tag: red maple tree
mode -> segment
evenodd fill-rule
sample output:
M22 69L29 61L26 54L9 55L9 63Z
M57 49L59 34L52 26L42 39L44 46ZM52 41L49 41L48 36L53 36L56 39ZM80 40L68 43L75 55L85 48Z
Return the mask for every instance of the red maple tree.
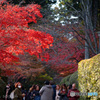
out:
M54 51L50 52L50 58L48 62L48 64L51 64L51 68L52 68L58 72L61 76L65 76L75 72L76 71L77 71L78 66L78 62L82 60L83 58L84 60L84 48L79 47L79 44L75 41L77 40L71 41L71 40L67 43L61 42L56 44L56 46L52 47L55 51L54 53Z
M51 68L57 72L62 76L65 76L75 72L76 71L77 71L78 66L78 62L82 60L83 58L84 60L84 49L85 39L82 38L84 38L84 34L81 34L80 30L82 30L82 27L76 26L78 27L74 27L77 25L69 25L69 24L65 26L59 25L59 24L57 25L56 23L56 25L52 23L50 24L49 22L47 25L48 20L46 20L45 18L41 21L43 21L43 24L38 26L38 27L34 28L36 29L45 31L50 33L51 34L52 34L54 40L53 45L50 49L46 51L50 56L50 59L48 61L46 66L50 67L51 65ZM73 31L72 27L73 28L78 31L79 35L74 31ZM45 30L44 28L45 26Z
M78 62L82 60L83 58L84 60L84 48L85 40L82 38L80 37L84 37L84 34L80 34L80 36L71 29L69 25L65 26L57 26L59 27L55 26L55 27L53 36L54 40L53 46L48 50L46 51L49 53L50 57L49 61L46 63L51 66L51 68L58 72L61 76L66 76L75 72L76 71L77 71L78 66ZM52 25L50 28L46 28L47 30L48 31L52 33L53 33L53 30ZM66 33L66 35L62 34L65 33Z
M7 64L11 64L16 63L19 59L17 55L22 54L24 54L24 52L28 52L30 55L34 55L43 60L47 61L49 59L49 55L45 53L45 55L41 55L42 52L46 50L45 49L50 47L51 46L52 46L53 41L53 37L49 34L44 33L46 32L36 31L34 30L29 28L28 24L31 22L37 23L37 18L41 18L42 16L42 14L40 12L40 5L35 4L31 4L23 7L19 7L18 5L11 5L7 3L8 4L3 5L1 1L0 3L0 61L1 65L3 65L7 66Z
M55 22L55 23L45 18L43 18L42 22L44 23L40 25L37 26L39 27L36 27L36 29L41 30L48 32L53 35L54 40L53 45L47 52L49 53L50 57L49 61L48 62L48 67L51 66L51 68L59 73L61 74L59 75L65 76L75 72L76 71L77 71L78 66L78 62L82 60L83 58L84 60L85 43L87 40L85 38L85 31L87 30L84 30L84 25L80 24L81 23L71 24L67 24L63 26L64 25ZM91 35L91 30L89 36L92 43L95 48L94 40L93 39L93 35ZM94 55L90 46L89 45L90 57L92 57ZM97 34L96 33L96 38L98 41L96 42L99 44L98 42L99 42ZM45 30L44 28L45 26ZM97 46L99 47L99 45Z

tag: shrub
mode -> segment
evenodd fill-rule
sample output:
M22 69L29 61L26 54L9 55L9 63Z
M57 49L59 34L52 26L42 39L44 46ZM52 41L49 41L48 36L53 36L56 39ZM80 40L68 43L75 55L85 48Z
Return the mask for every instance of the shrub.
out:
M5 83L1 78L0 80L0 98L2 98L5 94L5 90L6 84Z
M66 84L67 86L71 84L76 83L76 87L78 88L78 80L77 82L78 76L78 72L77 71L72 74L67 76L61 80L60 84Z
M83 93L86 92L84 93L91 92L97 92L98 94L98 96L94 96L88 97L92 100L100 100L100 54L97 55L90 59L82 60L83 61L79 62L78 69L78 76L79 88L82 93Z

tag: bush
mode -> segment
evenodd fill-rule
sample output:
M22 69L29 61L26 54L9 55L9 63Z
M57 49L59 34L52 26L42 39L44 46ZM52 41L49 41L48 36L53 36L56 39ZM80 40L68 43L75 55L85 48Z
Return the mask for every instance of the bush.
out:
M78 76L79 88L82 93L83 93L86 92L84 93L91 92L97 92L98 94L98 96L92 96L91 95L90 100L100 100L100 54L97 55L90 59L82 60L83 61L79 62L78 69Z
M38 85L43 86L44 85L44 81L49 80L47 81L53 80L52 77L51 77L47 74L42 75L41 73L40 75L35 78L34 83L35 84L40 84Z
M4 96L5 94L5 90L6 84L5 83L1 78L0 80L0 98Z
M72 74L67 76L61 80L60 84L66 84L67 86L71 84L76 83L76 87L78 88L78 80L77 82L78 76L78 72L77 71Z

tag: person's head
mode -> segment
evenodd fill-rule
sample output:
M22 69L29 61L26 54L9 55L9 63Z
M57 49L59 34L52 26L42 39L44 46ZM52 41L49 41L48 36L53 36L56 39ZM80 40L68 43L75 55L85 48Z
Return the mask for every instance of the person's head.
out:
M52 81L50 81L50 85L54 85L55 83Z
M66 91L67 93L67 88L66 84L63 84L61 87L61 91Z
M8 82L7 86L11 86L10 82Z
M76 84L74 82L72 85L72 89L75 89L76 88Z
M22 84L20 82L16 82L18 83L15 83L15 88L22 88Z
M72 87L71 83L69 86L69 89L73 88Z
M6 86L6 88L10 88L10 84L8 83Z
M35 85L31 85L33 86L28 90L31 91L36 90L36 86Z
M10 86L12 86L14 84L11 82L9 82Z
M49 85L50 84L49 81L45 81L44 83L45 85Z
M36 85L32 85L32 89L35 90L36 89Z
M40 88L39 85L36 85L36 89L38 92Z
M56 90L60 90L60 85L56 85Z

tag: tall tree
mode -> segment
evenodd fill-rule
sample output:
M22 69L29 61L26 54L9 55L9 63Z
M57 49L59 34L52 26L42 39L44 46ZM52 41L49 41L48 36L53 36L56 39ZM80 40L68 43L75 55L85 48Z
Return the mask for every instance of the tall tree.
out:
M94 54L98 54L99 53L98 51L98 47L96 35L94 28L95 30L96 26L97 23L94 23L94 18L91 17L91 14L93 17L94 15L95 14L92 15L92 11L92 7L94 7L93 1L92 0L88 0L84 1L86 0L81 0L81 2L82 14L85 27L86 32L85 30L86 41L87 40L85 44L85 49L86 47L85 51L86 49L85 53L85 57L86 59L89 58L89 45ZM92 45L91 40L90 38L89 35L90 33L93 37L95 47L93 47L93 43ZM98 5L96 5L97 7L98 9ZM95 17L97 21L97 19L96 17L98 16ZM94 9L93 11L94 13ZM93 22L92 20L93 18Z
M34 28L37 30L48 32L52 35L54 40L53 45L53 46L49 48L51 49L44 51L47 52L48 52L50 56L50 58L46 64L47 65L43 65L50 68L51 68L57 72L56 74L58 74L58 72L61 76L65 76L70 74L76 71L77 71L78 65L77 63L81 60L84 59L84 50L85 38L83 40L80 36L82 36L83 37L85 36L81 34L79 37L79 35L77 35L77 33L73 31L73 29L78 31L76 32L80 33L82 30L81 26L79 31L77 25L78 24L72 25L67 24L66 26L58 25L49 20L45 18L43 18L40 24L35 26Z
M98 14L100 13L98 12L99 6L99 0L59 0L61 1L60 6L59 10L57 7L55 10L59 15L57 16L61 23L63 23L63 25L66 25L67 22L67 24L70 23L68 24L82 23L84 30L83 28L85 35L86 33L85 38L85 42L86 40L85 47L85 57L86 59L90 57L89 56L90 50L91 50L93 54L97 54L99 53L98 48L98 39L96 31L97 31L96 28L98 28L97 25L98 27L97 23L98 25L97 21L99 18ZM72 16L76 16L78 17L74 20L70 17ZM90 36L91 34L92 38L91 40ZM92 44L92 40L94 40L94 41Z
M53 4L56 3L56 0L7 0L8 2L21 5L24 5L33 3L41 5L43 7L48 7L49 4Z
M1 64L6 66L7 64L11 64L15 63L19 60L18 55L20 54L24 54L24 52L28 52L30 55L34 55L46 61L47 61L49 57L48 54L42 55L41 54L45 49L50 47L51 46L53 42L53 38L50 34L46 34L46 33L40 31L36 31L32 29L29 28L28 23L32 22L37 23L36 19L39 17L41 18L42 16L39 9L40 9L40 6L36 4L32 4L25 7L20 7L17 5L12 5L6 4L8 5L2 5L2 2L0 5L0 54L1 52L0 58L0 62Z

